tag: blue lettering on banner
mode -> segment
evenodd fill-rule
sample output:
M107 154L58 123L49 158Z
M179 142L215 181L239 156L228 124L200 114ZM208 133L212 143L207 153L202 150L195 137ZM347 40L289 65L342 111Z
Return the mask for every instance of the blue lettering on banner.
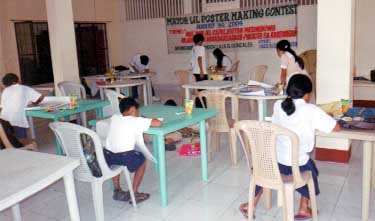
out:
M206 23L204 24L198 24L196 25L196 29L211 29L215 28L215 23Z

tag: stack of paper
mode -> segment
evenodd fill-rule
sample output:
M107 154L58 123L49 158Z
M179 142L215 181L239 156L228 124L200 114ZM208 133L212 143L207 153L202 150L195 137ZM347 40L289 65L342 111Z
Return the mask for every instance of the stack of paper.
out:
M70 97L60 96L59 97L53 96L46 96L43 100L38 106L28 107L27 106L26 110L38 110L52 108L54 109L68 105L70 102Z
M274 87L275 86L271 85L261 82L250 80L248 82L249 87L250 86L258 86L269 89Z

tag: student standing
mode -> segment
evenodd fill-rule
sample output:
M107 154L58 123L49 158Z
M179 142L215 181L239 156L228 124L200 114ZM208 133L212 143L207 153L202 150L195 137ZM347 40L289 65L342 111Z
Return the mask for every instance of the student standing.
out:
M288 97L283 101L277 101L274 106L274 110L272 118L272 123L286 128L296 133L299 139L299 167L301 172L306 171L311 171L315 187L315 194L319 195L318 176L318 171L314 162L310 157L309 153L313 150L315 143L315 129L327 133L340 130L339 124L331 117L318 107L309 103L312 90L312 82L308 76L301 74L295 74L290 79L286 90ZM277 155L278 165L282 175L292 175L292 150L289 138L285 137L278 137L276 141ZM311 218L312 214L309 204L309 193L307 185L296 190L301 194L300 206L298 212L295 216L296 221ZM257 185L255 193L254 208L255 208L262 194L262 188ZM240 210L246 217L248 205L249 204L245 203L240 206Z
M280 59L280 63L281 71L280 80L281 84L285 85L289 82L288 81L293 75L299 73L308 75L307 74L307 73L304 69L304 63L303 61L296 53L291 47L290 41L286 40L282 40L278 42L276 46L277 54Z
M193 37L193 41L195 45L193 46L192 51L192 56L191 61L193 73L196 80L197 81L199 81L208 80L207 71L206 60L205 49L203 45L204 41L205 40L203 35L201 34L195 34Z
M139 54L135 54L132 58L130 62L131 72L145 73L149 73L150 71L149 67L150 65L150 60L148 56L146 55ZM133 98L138 98L138 88L136 87L132 87L132 92ZM154 89L151 85L152 93L153 98L152 96L153 101L160 101L160 98L157 97L156 98ZM141 78L144 79L146 78Z

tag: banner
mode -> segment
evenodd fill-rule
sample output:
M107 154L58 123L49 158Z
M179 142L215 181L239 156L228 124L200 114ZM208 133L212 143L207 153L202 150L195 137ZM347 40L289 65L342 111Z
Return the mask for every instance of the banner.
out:
M282 39L286 39L290 41L293 46L297 46L297 5L285 5L275 7L259 8L248 10L240 10L227 12L184 16L166 18L166 24L168 48L168 53L183 53L190 52L193 45L193 36L198 33L202 33L205 38L205 44L206 49L213 49L217 48L228 49L254 49L275 48L276 43Z

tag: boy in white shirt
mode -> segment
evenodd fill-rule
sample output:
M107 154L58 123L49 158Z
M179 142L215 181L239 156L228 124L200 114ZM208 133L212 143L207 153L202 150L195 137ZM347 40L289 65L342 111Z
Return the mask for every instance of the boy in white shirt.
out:
M318 171L314 162L308 154L313 150L315 143L315 129L327 133L340 130L339 124L331 117L318 107L309 103L310 97L312 90L312 83L309 77L303 74L296 74L291 77L286 90L288 97L283 101L277 101L274 105L274 110L272 118L273 123L286 128L296 133L299 139L299 159L300 171L311 171L315 187L315 194L319 195L318 176ZM279 136L276 141L277 155L280 173L286 175L292 175L292 156L290 138ZM298 213L295 217L296 221L311 218L311 209L308 207L309 203L309 193L307 185L296 190L301 196L300 207ZM254 203L255 208L262 193L262 188L257 185L255 193L256 197ZM243 214L247 216L247 209L248 205L246 203L241 205L240 209Z
M144 155L140 152L135 150L136 139L149 129L150 126L157 127L161 126L161 121L154 119L149 119L141 117L138 117L138 103L132 98L128 97L121 100L119 104L121 115L113 115L111 118L110 128L108 134L104 151L104 155L107 163L109 166L114 165L123 165L127 167L130 172L135 172L133 183L133 189L135 193L136 202L141 202L149 198L150 194L138 192L138 189L144 175L146 164ZM119 182L119 175L113 178L114 184L114 191L113 200L129 201L130 197L129 192L121 190Z
M132 72L145 73L149 73L150 71L149 67L150 65L150 60L148 56L146 55L139 54L135 54L132 58L130 62L130 71ZM138 98L138 92L137 87L132 87L132 92L133 98ZM154 89L151 85L152 93L153 98L152 96L153 101L160 101L160 98L157 97L156 98Z
M206 61L205 48L203 45L204 41L205 40L203 35L201 34L195 34L193 37L193 41L195 45L193 46L192 51L192 57L191 61L193 74L194 74L196 81L199 81L208 80L207 71Z
M2 120L2 124L5 130L9 130L12 128L7 128L7 124L13 126L12 130L14 130L15 134L24 134L20 138L24 139L24 142L29 142L26 138L26 128L29 128L29 124L25 112L25 108L30 105L37 105L43 100L44 96L30 87L24 85L20 85L18 76L12 73L8 73L3 77L2 81L5 87L2 93L1 98L1 106L2 108L0 116Z

